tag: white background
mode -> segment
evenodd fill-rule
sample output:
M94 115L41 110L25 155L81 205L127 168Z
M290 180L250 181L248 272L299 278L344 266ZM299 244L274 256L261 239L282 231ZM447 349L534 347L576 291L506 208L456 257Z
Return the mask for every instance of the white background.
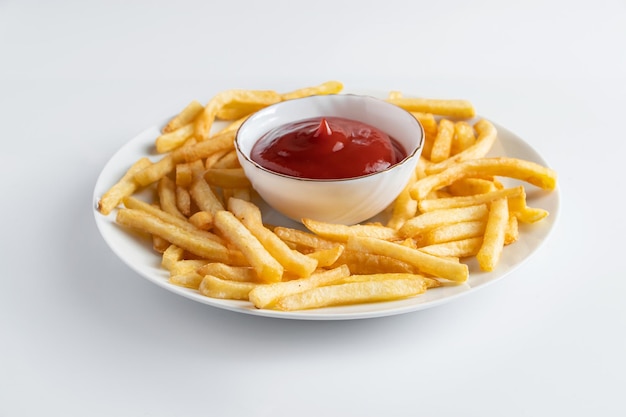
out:
M626 411L623 395L626 384L626 324L623 192L624 184L626 68L626 4L623 0L502 2L494 1L191 1L0 1L0 218L2 222L0 245L0 416L389 416L624 416ZM368 320L309 322L263 318L216 309L167 292L135 274L114 255L99 235L94 220L92 193L98 173L117 149L148 126L176 112L193 99L206 100L221 89L238 88L288 90L337 78L349 88L391 90L426 96L471 99L478 111L527 140L558 172L563 209L556 229L539 252L506 279L456 301L420 312Z

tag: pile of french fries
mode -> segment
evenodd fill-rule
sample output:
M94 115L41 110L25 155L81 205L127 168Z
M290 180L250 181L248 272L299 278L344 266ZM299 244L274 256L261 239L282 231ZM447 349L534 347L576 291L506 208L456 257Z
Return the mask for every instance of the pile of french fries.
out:
M420 161L410 181L388 210L387 221L347 226L302 218L303 229L264 224L256 195L238 162L234 146L235 131L247 117L262 108L278 102L306 96L339 93L344 88L340 82L330 82L282 94L271 90L227 90L216 95L205 106L194 100L168 122L155 142L155 149L163 156L154 163L147 157L139 159L98 201L98 210L104 215L114 214L118 224L142 233L151 239L172 284L193 289L208 297L248 301L257 308L291 311L341 305L387 301L416 296L438 286L465 282L470 275L466 260L475 256L482 271L493 271L505 247L519 239L519 223L535 223L549 215L546 210L527 206L524 186L504 187L498 177L514 178L546 190L556 188L556 172L532 162L509 157L486 157L497 138L496 127L485 118L471 123L476 116L472 103L462 100L440 100L403 97L400 92L390 92L387 100L411 112L424 126L425 142ZM141 199L135 194L150 187L154 190L152 202ZM227 121L225 129L214 129L217 121Z

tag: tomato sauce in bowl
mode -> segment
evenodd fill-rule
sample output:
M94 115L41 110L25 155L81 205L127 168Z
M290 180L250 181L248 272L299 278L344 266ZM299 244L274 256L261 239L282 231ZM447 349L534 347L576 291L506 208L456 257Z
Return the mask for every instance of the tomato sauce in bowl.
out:
M367 175L385 170L406 158L407 154L400 143L379 129L363 122L346 118L326 116L310 118L278 126L262 136L252 149L250 158L262 167L275 172L296 177L314 179L340 179L351 178Z

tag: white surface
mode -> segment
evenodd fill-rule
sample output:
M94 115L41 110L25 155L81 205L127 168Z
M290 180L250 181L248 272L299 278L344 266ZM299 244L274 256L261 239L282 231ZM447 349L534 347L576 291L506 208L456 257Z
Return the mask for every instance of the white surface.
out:
M168 271L161 267L161 256L153 250L152 240L121 227L115 221L117 209L105 216L96 210L97 202L110 187L117 182L134 162L146 156L158 160L159 156L152 152L155 138L159 136L161 127L168 122L164 121L145 130L122 146L105 165L96 182L92 208L99 231L113 252L128 266L149 281L174 293L205 304L241 313L270 317L306 320L341 320L380 317L406 313L433 307L459 298L503 278L522 265L546 243L560 216L560 189L548 192L523 182L501 177L504 185L508 187L523 185L526 189L528 206L546 210L550 213L547 218L533 225L520 225L520 241L507 247L499 261L496 269L491 272L481 271L475 260L469 261L470 278L463 285L443 286L416 297L385 303L374 303L290 312L254 308L252 304L246 301L216 299L204 296L197 291L170 284ZM488 156L509 156L531 161L547 166L547 162L523 140L494 121L499 136ZM304 228L259 200L263 215L268 223L278 226ZM386 222L388 214L381 211L372 221ZM152 190L143 190L138 197L150 201ZM118 291L125 291L124 285ZM475 123L475 119L468 122Z
M274 0L262 2L36 2L0 1L0 118L3 127L0 163L2 287L0 298L0 416L169 416L173 415L338 416L554 416L623 416L626 412L622 394L626 381L626 274L624 270L622 184L624 176L623 98L626 94L626 6L623 1L569 2L528 2L515 6L501 2L321 1L308 4ZM177 296L141 278L118 259L99 236L92 214L92 190L102 166L127 140L195 98L207 97L225 87L293 88L337 78L353 88L413 91L427 96L470 98L479 110L529 142L559 171L562 206L558 227L543 248L505 280L452 303L419 312L378 319L335 322L307 322L255 317L212 308Z

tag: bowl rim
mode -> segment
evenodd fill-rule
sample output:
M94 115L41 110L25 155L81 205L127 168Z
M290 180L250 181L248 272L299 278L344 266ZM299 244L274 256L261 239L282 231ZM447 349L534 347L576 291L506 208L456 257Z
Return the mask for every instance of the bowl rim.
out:
M317 182L332 183L357 181L362 179L389 172L399 168L414 159L416 155L421 154L425 140L425 132L422 123L408 111L384 100L370 95L350 93L334 93L332 94L307 96L283 101L267 106L253 114L242 123L237 130L235 135L234 144L237 153L249 163L259 169L269 174L289 179L305 182ZM264 167L251 159L240 147L239 136L241 131L247 124L251 123L251 119L258 114L272 109L290 102L311 99L320 99L337 97L339 96L358 97L383 103L408 114L415 121L421 133L419 142L411 153L407 154L405 158L383 170L353 177L343 178L320 179L295 176L277 172ZM255 140L260 140L260 137Z

